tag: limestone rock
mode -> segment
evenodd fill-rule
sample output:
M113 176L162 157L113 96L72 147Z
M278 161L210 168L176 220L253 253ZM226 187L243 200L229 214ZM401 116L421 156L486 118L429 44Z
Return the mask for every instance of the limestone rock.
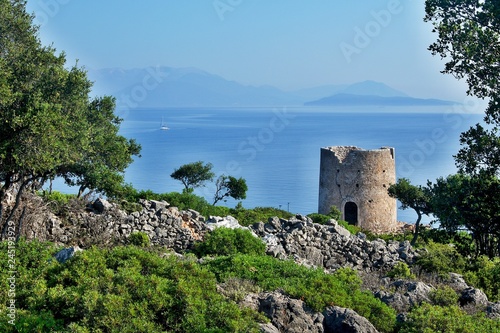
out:
M485 293L479 289L478 289L470 287L463 290L461 295L459 299L459 301L462 306L469 305L478 306L482 306L486 307L488 305L488 301L487 297Z
M325 308L324 315L324 333L335 333L339 332L346 333L378 333L375 327L365 318L361 316L354 311L350 309L343 308L335 306Z
M323 327L323 315L308 308L303 301L291 298L279 291L268 293L263 293L247 297L244 301L245 306L249 306L261 312L271 320L272 327L267 326L268 332L313 333L317 333L324 332Z
M231 216L222 217L216 216L210 216L209 220L205 223L207 223L207 227L211 230L213 230L217 228L222 227L233 229L240 228L247 228L240 225L237 219Z
M375 292L375 296L382 300L382 301L395 309L400 313L409 311L411 307L420 305L421 303L426 302L430 303L430 299L429 297L434 288L422 282L418 282L401 280L397 280L390 284L387 289L391 290L395 290L394 292L382 291Z
M294 257L298 262L307 266L323 267L328 270L333 271L341 267L348 267L367 272L391 269L396 263L401 261L411 264L417 258L417 253L408 242L392 242L388 244L382 240L368 241L366 237L353 235L334 220L325 225L316 224L306 217L298 215L287 220L276 218L271 218L265 223L255 223L250 228L266 242L268 254L278 258Z
M488 306L487 309L487 314L489 318L496 319L500 319L500 302L496 302L498 303L493 303Z
M113 205L106 200L101 198L98 198L93 202L92 207L97 213L101 214L108 210L112 209Z
M57 253L55 254L54 258L60 263L64 263L68 260L72 258L78 252L83 250L77 246L73 246L75 247L66 248L61 250Z

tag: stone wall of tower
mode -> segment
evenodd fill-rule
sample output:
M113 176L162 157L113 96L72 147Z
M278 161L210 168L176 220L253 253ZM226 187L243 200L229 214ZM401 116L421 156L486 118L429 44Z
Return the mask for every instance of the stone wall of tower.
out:
M321 149L319 193L319 204L318 211L322 214L328 214L332 206L336 206L342 213L343 219L362 228L375 233L385 233L395 231L397 223L397 201L389 196L387 190L390 185L396 183L395 156L394 148L384 147L372 150L365 150L351 146L334 146Z

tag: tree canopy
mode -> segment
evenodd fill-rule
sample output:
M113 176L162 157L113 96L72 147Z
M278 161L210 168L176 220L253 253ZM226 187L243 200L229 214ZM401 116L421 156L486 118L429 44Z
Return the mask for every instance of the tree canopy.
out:
M114 99L108 96L96 98L90 98L92 83L87 79L86 71L77 64L67 69L65 53L56 54L56 50L51 46L42 45L38 36L38 27L33 24L33 16L26 12L26 0L0 0L0 185L0 222L3 216L3 201L8 190L17 189L18 200L24 188L37 182L42 183L49 178L62 177L70 183L86 188L104 192L112 190L112 186L104 183L118 184L123 181L122 171L132 162L131 156L139 154L140 146L133 140L128 140L118 134L120 119L113 115Z
M492 257L500 255L500 181L497 177L484 173L471 176L458 173L460 174L451 175L446 178L438 178L435 183L429 183L429 187L432 193L431 205L433 214L439 219L441 227L449 231L456 231L462 229L466 229L471 233L476 246L476 251L478 255L485 255Z
M415 223L415 229L413 238L410 244L415 245L418 238L421 220L423 215L428 215L431 211L429 203L430 201L430 195L428 190L421 186L412 185L408 179L404 178L399 178L396 184L393 184L387 189L390 196L399 200L401 204L401 208L405 209L409 208L414 209L417 214L417 219Z
M232 176L221 175L216 182L216 193L214 194L214 198L213 205L227 197L231 197L237 200L246 198L246 192L248 189L245 179L241 178L238 179Z
M212 171L212 164L210 163L203 164L202 160L196 162L190 163L183 165L175 170L170 176L174 179L181 181L184 186L184 191L188 192L192 192L194 188L200 187L204 185L207 181L211 181L215 175Z
M465 79L468 85L468 94L483 99L488 99L489 103L485 113L485 120L489 127L477 124L461 135L460 142L462 147L455 157L457 165L461 171L469 173L476 173L482 170L498 175L500 166L500 141L498 137L498 128L500 121L500 2L491 0L482 1L470 0L427 0L425 20L432 23L439 38L428 48L434 55L438 55L447 60L443 73L451 74L460 79Z
M465 228L472 233L479 254L486 254L491 257L500 254L499 242L500 210L498 193L500 192L500 136L500 3L496 0L426 0L426 10L425 21L431 22L439 38L428 48L432 53L440 56L447 61L443 73L451 74L460 79L465 79L468 85L468 94L488 101L484 119L485 124L476 124L460 135L461 148L454 158L460 174L438 179L435 184L429 184L433 195L432 204L433 214L439 218L441 225L449 230Z

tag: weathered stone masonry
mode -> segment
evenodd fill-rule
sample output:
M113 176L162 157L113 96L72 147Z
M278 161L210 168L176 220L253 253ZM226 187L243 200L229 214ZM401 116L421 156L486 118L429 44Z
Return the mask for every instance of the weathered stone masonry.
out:
M321 149L319 193L319 204L318 211L322 214L328 214L333 206L337 207L342 213L342 218L352 224L376 233L385 233L394 231L397 226L397 205L396 200L390 197L387 191L388 187L396 181L394 148L384 147L372 150L366 150L351 146L334 146Z

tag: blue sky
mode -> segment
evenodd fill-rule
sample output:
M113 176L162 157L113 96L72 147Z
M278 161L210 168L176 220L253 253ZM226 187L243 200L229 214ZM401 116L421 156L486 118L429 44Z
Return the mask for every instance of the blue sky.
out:
M71 66L79 58L79 65L94 69L113 67L136 68L152 66L195 67L244 84L257 85L271 85L286 90L305 88L329 84L348 84L365 80L381 81L414 97L455 99L460 102L465 96L466 86L449 75L440 74L444 62L430 54L426 47L436 38L429 23L423 22L424 1L405 0L169 0L28 0L28 10L37 16L36 22L40 24L40 36L44 44L53 44L58 51L65 51Z

